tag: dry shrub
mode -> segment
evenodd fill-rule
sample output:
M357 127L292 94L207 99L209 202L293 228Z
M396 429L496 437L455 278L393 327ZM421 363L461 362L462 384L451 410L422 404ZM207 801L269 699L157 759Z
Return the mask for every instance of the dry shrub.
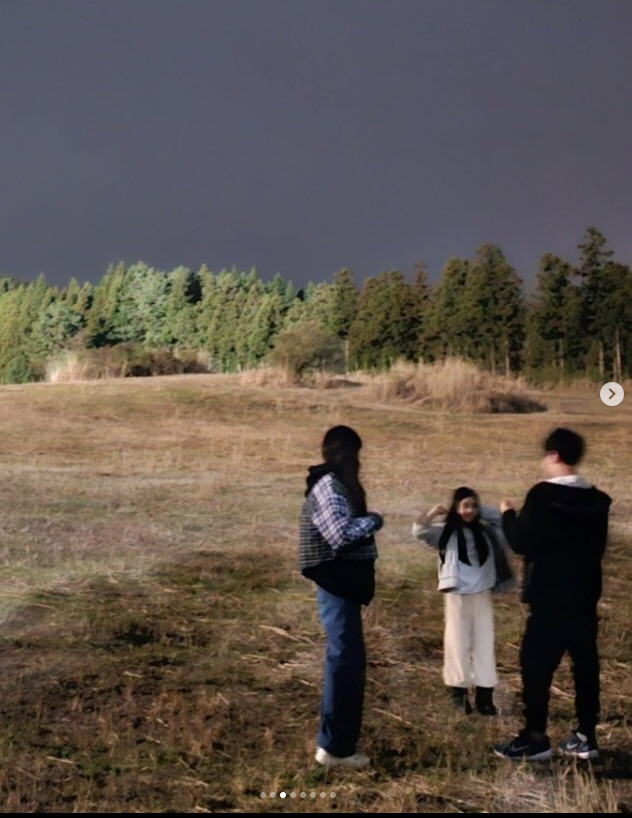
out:
M344 370L344 352L342 343L340 339L327 333L314 321L304 321L280 331L275 340L274 347L269 356L270 363L287 369L295 379L300 379L306 372L325 371L333 371L340 372Z
M74 382L87 379L85 362L79 362L79 356L77 352L66 352L48 361L46 365L46 380L51 383L66 382Z
M145 377L163 375L198 373L206 373L212 370L212 364L202 351L192 350L147 349L138 344L125 344L90 349L65 351L47 363L46 377L49 382L57 383L125 377Z
M463 412L526 412L543 411L547 408L531 399L526 393L526 383L520 378L509 378L493 375L480 369L472 363L459 359L448 360L431 364L398 362L388 371L376 374L362 373L358 379L367 384L372 390L376 398L387 401L398 398L415 402L427 408Z
M239 374L238 378L240 385L256 387L288 387L297 384L297 379L286 369L282 367L274 367L270 366L247 370Z

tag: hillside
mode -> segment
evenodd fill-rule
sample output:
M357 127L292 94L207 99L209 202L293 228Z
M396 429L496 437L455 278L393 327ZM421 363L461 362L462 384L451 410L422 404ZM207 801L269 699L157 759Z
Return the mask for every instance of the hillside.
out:
M244 812L292 810L302 812L611 812L632 810L632 703L630 599L632 535L632 401L607 409L593 392L546 393L548 412L524 415L475 415L428 411L402 401L377 401L368 387L328 390L246 386L236 376L195 376L1 387L0 489L2 500L0 591L2 651L0 808L5 812ZM472 484L490 504L507 495L521 499L538 476L540 439L552 426L569 425L586 435L590 447L583 472L615 498L602 613L603 723L598 734L604 757L591 767L560 761L524 769L492 757L490 746L518 729L520 720L518 649L524 614L516 596L496 599L500 716L492 720L459 717L448 708L441 680L442 610L432 554L410 539L411 518L423 507L445 499L458 484ZM297 520L306 466L316 462L322 433L337 422L354 426L363 437L362 476L371 506L384 512L387 524L379 535L378 594L365 616L369 663L363 747L375 762L369 773L327 773L313 764L323 644L312 588L296 571ZM572 721L572 685L567 664L557 675L551 703L551 738L557 742Z

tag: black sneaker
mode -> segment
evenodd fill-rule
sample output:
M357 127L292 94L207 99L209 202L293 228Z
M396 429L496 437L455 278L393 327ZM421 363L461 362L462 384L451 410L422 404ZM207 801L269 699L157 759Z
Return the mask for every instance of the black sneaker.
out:
M587 760L597 758L599 754L598 746L595 740L577 731L572 731L568 737L559 743L558 748L561 753L568 756L572 756L583 760Z
M519 761L524 759L532 761L549 760L552 754L550 742L547 736L537 741L533 739L529 731L524 730L510 742L505 744L498 744L494 746L494 752L497 756Z

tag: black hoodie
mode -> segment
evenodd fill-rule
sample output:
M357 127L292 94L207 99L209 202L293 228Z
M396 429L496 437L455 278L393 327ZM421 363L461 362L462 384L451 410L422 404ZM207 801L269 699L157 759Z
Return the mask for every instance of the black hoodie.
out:
M588 488L545 481L537 484L529 492L519 516L514 510L505 511L502 519L504 531L508 542L513 551L524 556L525 568L522 601L531 604L531 609L582 613L593 612L601 595L602 585L601 560L605 550L608 528L608 516L611 497L592 486Z

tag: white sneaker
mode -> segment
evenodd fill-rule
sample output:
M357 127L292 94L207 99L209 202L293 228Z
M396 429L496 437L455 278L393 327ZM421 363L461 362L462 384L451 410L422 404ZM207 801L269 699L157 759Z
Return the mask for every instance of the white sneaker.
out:
M357 753L346 757L338 757L329 753L324 749L319 747L315 755L315 759L319 764L330 767L343 766L359 769L370 765L370 759L365 755Z

